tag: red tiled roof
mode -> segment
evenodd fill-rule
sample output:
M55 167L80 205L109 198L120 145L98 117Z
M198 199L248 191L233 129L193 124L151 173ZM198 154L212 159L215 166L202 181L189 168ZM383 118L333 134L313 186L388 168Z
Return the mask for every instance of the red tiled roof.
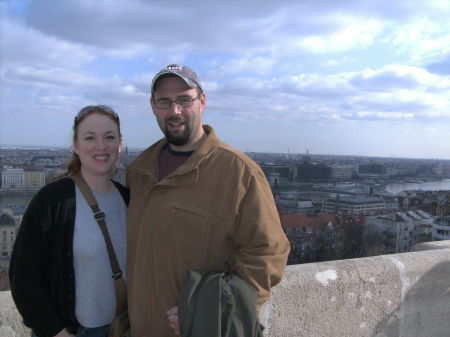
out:
M363 224L365 217L362 215L347 215L331 213L323 213L321 214L310 215L308 214L286 214L280 215L281 225L282 223L283 228L305 228L310 227L313 233L324 230L326 225L329 223L332 223L335 229L343 229L348 225L352 223L356 223Z
M332 224L336 224L336 216L332 213L325 213L321 214L314 215L304 214L286 214L280 215L281 223L284 228L305 228L310 227L313 233L319 230L323 230L324 226L331 222Z

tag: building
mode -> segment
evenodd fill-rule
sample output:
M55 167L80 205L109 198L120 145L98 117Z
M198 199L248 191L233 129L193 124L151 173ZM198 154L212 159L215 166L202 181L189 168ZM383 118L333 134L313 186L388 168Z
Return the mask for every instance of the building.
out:
M362 250L362 225L364 222L364 217L360 216L329 214L285 214L280 216L281 223L291 244L291 252L288 258L288 264L322 261L344 258L351 258L361 256Z
M308 162L298 165L298 180L302 181L303 180L329 180L331 177L331 169L329 166L318 164L311 164Z
M43 168L46 167L59 167L65 164L65 158L64 158L60 156L34 156L32 159L31 163L33 167Z
M13 246L15 240L16 234L16 228L14 215L10 209L4 208L0 210L0 270L6 270L9 264L9 261L11 257Z
M432 241L433 216L420 210L414 210L416 211L398 212L366 217L364 228L364 235L366 247L366 251L368 255L374 255L394 253L409 252L412 246L421 242Z
M352 166L336 164L332 164L334 165L331 165L331 178L335 180L342 180L346 181L352 179L352 178L355 173L355 171Z
M269 175L267 178L270 186L273 187L278 187L280 184L282 180L279 173L273 172L271 173L269 173Z
M24 171L24 187L27 188L34 188L38 189L45 185L46 180L45 179L45 172L43 171Z
M44 169L46 182L47 183L66 173L67 169L66 168L62 168L58 167L56 168L46 168Z
M391 196L382 196L383 200L385 201L386 209L396 210L400 210L399 207L399 203L397 199Z
M1 175L2 189L38 189L45 185L46 179L45 181L46 176L44 171L39 170L25 170L21 168L8 168L2 170Z
M339 193L335 199L328 199L322 202L322 213L331 213L338 212L354 214L374 214L378 211L386 208L386 204L383 198L378 197L358 196L340 196Z
M436 200L432 207L433 209L432 211L434 215L439 216L443 216L450 215L450 194L446 194L439 197L437 201Z
M360 175L382 175L386 173L386 170L383 164L373 163L366 163L364 164L360 164L358 170Z
M279 198L276 203L280 214L311 214L315 213L315 208L312 202L310 201L299 201L295 200L283 199Z
M291 250L288 259L288 264L295 264L308 262L321 261L320 253L322 245L323 233L327 227L335 218L333 214L322 214L313 216L305 214L286 214L280 216L281 223L289 240L291 246Z
M276 174L281 178L288 181L293 181L296 175L296 166L286 165L267 163L263 163L265 164L260 164L260 166L267 178L268 180L271 175L271 174Z
M19 189L24 187L25 185L25 174L23 169L21 168L7 168L2 170L1 175L2 185L1 185L3 189Z
M432 239L436 241L439 240L450 240L450 216L444 216L440 217L436 217L432 225Z

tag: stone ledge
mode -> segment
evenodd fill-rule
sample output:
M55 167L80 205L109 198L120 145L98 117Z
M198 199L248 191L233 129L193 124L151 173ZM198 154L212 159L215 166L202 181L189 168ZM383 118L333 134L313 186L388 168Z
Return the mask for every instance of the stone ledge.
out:
M265 337L395 337L399 336L416 337L447 337L450 330L450 264L450 249L438 249L372 257L288 266L283 280L273 291L272 299L264 306L261 315L261 322L266 326ZM10 292L0 292L0 337L29 337L30 331L24 327L12 300ZM450 245L449 241L434 243L427 243L434 247Z
M450 249L433 250L356 259L288 266L285 277L281 283L274 289L272 298L263 309L260 320L266 327L266 336L275 337L327 337L331 336L346 337L396 337L400 336L415 337L447 337L450 330L450 270Z
M427 250L444 249L450 249L450 240L447 240L443 241L438 241L424 242L413 246L412 251L423 251Z
M0 291L0 337L29 337L31 333L29 329L23 325L21 316L18 312L12 299L10 291Z

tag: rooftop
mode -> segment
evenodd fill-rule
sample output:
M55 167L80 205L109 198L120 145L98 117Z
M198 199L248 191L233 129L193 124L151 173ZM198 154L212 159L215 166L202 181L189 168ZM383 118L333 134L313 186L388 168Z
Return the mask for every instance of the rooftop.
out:
M359 204L380 203L384 203L383 199L378 197L360 196L340 196L337 198L331 198L327 200L333 202L338 202L352 204Z
M436 218L435 219L433 223L440 226L446 226L450 227L450 216L444 216Z

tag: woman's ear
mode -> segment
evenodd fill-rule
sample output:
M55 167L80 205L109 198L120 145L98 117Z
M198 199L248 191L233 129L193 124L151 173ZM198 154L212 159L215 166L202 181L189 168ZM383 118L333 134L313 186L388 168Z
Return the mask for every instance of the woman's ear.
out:
M79 155L78 150L78 146L77 141L74 141L73 146L73 152L78 155Z

